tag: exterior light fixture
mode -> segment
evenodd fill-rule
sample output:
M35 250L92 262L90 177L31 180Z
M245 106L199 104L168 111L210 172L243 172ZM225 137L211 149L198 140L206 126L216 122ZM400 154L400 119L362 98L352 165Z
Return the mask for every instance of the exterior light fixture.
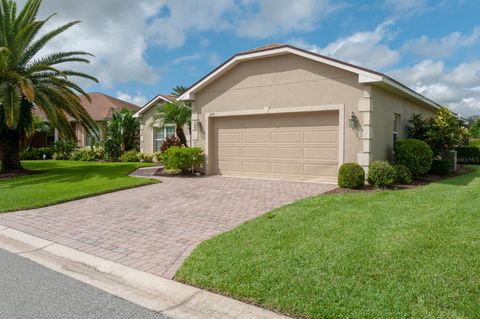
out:
M349 127L351 128L355 128L357 126L358 120L358 119L354 112L353 111L349 120Z

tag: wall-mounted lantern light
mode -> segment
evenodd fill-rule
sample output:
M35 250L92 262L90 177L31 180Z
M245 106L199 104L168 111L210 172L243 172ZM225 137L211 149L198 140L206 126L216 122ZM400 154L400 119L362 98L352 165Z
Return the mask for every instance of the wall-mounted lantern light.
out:
M357 127L358 119L354 112L353 111L349 120L349 126L350 128L354 128Z

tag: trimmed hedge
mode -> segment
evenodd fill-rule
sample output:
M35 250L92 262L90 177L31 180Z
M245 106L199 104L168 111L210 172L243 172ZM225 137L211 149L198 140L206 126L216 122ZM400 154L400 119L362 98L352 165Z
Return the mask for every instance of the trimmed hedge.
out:
M422 176L429 172L432 164L433 153L429 145L422 141L414 139L404 139L396 141L394 148L394 158L395 164L399 164L404 165L409 169L415 179Z
M51 159L53 155L54 151L51 147L43 147L39 148L29 148L21 152L20 155L21 160L41 160L43 159L43 155L46 155L45 159Z
M375 161L369 165L368 180L369 183L377 188L387 188L392 187L396 180L396 172L394 168L386 161Z
M338 175L338 183L339 187L346 188L355 189L359 189L363 187L365 183L365 172L363 168L359 164L355 163L345 163L340 167Z
M117 159L121 162L138 162L140 161L139 152L135 150L130 150L125 152Z
M468 164L480 164L480 149L479 147L471 146L468 146L464 147L459 147L455 150L457 150L457 163Z
M204 162L205 157L201 148L197 147L169 147L166 151L162 153L162 161L166 169L173 170L179 170L186 173L199 169Z
M432 165L430 172L431 173L437 175L447 175L450 173L451 169L451 161L449 160L433 160Z
M405 165L397 164L393 166L393 167L395 171L396 182L399 183L409 184L412 183L413 179L412 174L409 169Z

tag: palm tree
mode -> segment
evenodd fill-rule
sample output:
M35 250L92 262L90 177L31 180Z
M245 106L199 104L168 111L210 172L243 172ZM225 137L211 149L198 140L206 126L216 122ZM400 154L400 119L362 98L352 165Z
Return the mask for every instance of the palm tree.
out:
M139 136L140 122L138 118L135 118L133 112L125 108L118 112L113 111L112 118L106 125L106 139L104 143L106 151L111 159L116 160L123 152L138 148L139 140Z
M172 90L171 94L178 98L180 96L188 90L188 87L187 87L180 85L176 85Z
M153 123L160 126L169 125L175 125L177 138L178 137L182 145L187 146L187 141L183 129L186 124L190 127L191 119L191 108L183 101L176 100L168 103L160 104L156 107L155 112L153 118L154 122Z
M43 111L51 126L57 129L61 138L69 140L75 140L75 133L66 116L76 119L89 132L95 134L97 126L94 121L82 106L77 93L87 95L79 86L70 80L71 76L89 79L98 82L95 78L83 73L68 69L60 69L59 64L75 62L89 63L87 57L92 55L82 51L55 52L41 57L37 57L42 48L51 40L80 21L70 22L39 37L39 33L45 24L53 15L43 20L37 20L37 14L42 0L29 0L18 14L15 0L0 0L0 159L2 163L1 173L23 170L20 161L20 142L31 129L33 121L32 110L34 106Z

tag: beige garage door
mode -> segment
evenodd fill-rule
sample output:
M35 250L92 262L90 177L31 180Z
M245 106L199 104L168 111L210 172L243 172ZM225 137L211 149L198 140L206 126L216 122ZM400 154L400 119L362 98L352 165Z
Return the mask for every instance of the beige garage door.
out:
M215 174L234 176L255 177L302 180L334 181L338 170L339 119L337 111L322 112L294 113L278 115L268 115L216 118L213 122L214 131L212 167Z

